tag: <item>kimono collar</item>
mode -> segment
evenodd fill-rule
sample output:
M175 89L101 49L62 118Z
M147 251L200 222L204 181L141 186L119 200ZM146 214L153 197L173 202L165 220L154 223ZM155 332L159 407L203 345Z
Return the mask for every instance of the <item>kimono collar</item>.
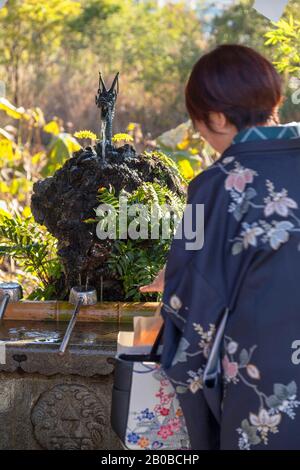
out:
M300 137L300 123L293 122L285 125L271 126L267 127L261 126L251 127L243 130L238 133L233 140L232 145L251 141L274 140L274 139L281 140L281 139L286 140L294 139Z

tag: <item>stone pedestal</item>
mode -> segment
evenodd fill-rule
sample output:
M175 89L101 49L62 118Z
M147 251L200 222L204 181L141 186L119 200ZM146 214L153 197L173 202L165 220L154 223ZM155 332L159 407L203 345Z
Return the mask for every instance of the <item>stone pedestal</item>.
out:
M6 364L0 364L0 449L86 449L97 450L106 449L111 450L122 449L110 426L111 393L117 332L118 326L113 324L88 325L76 324L70 347L62 358L58 354L58 349L66 324L53 324L30 322L23 325L18 322L7 321L0 328L0 339L6 341Z

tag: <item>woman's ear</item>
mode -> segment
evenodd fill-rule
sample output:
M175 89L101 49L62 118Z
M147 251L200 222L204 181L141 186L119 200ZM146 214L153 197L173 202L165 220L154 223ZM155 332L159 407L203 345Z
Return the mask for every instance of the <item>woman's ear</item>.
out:
M217 112L210 112L209 117L211 127L215 132L219 133L223 133L227 131L228 126L228 122L226 117L223 113Z

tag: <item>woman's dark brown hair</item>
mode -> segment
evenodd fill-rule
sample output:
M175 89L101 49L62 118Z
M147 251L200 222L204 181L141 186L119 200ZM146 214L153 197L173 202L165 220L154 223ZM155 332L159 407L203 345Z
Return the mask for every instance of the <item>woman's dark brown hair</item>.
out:
M210 128L209 112L220 112L224 114L230 123L234 124L238 130L247 127L266 123L271 118L278 120L277 111L282 99L282 83L279 75L272 64L258 52L248 47L237 45L223 45L202 56L193 69L186 87L186 106L193 122L202 121Z

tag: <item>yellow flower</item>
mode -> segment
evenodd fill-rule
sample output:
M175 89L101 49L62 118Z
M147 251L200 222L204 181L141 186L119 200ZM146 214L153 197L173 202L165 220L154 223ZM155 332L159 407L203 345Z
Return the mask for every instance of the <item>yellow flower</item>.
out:
M189 147L190 143L190 141L188 137L185 137L181 142L177 144L177 149L180 150L185 150Z
M79 139L87 139L96 140L97 138L96 134L88 130L82 130L74 133L74 137L75 137Z
M184 178L188 180L192 179L195 175L194 171L189 161L190 160L185 159L180 161L179 160L178 164L180 171Z
M118 133L114 135L112 139L113 142L118 142L122 141L127 142L131 142L133 141L133 137L130 135L126 133Z
M48 133L55 135L58 135L60 132L60 128L59 123L55 120L53 120L44 125L43 130Z
M136 123L131 122L131 123L128 124L127 129L128 133L130 131L133 131L136 127Z

